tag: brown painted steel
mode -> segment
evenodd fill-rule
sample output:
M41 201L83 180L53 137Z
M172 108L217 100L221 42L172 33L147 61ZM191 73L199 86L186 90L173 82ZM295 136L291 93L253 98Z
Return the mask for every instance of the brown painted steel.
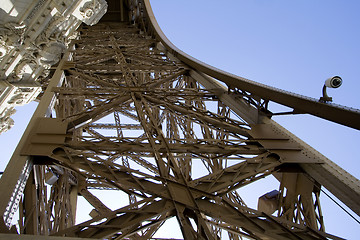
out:
M145 6L149 20L151 23L150 27L154 29L153 32L158 40L161 41L168 51L177 58L196 70L207 74L227 84L228 87L235 88L250 92L255 95L264 99L276 102L285 106L293 108L295 112L299 113L310 114L319 117L353 128L360 130L360 110L329 103L324 103L314 99L289 92L252 81L232 74L221 70L200 61L187 54L180 50L169 41L159 26L151 9L151 6L148 0L144 0Z
M168 218L175 217L178 222L184 239L220 239L223 230L227 231L230 239L238 239L242 236L251 239L340 239L324 232L319 196L320 189L323 185L355 212L359 213L360 182L273 121L256 106L248 103L255 99L236 93L231 93L212 77L225 83L232 88L239 88L265 100L271 100L293 108L299 112L308 113L358 129L359 112L323 103L247 80L206 65L180 51L169 42L159 28L154 17L148 0L140 1L113 1L110 5L117 9L105 17L105 21L114 20L123 22L103 23L90 27L81 27L82 34L76 48L71 51L72 59L67 54L60 63L26 132L0 182L3 198L0 202L0 210L4 213L9 203L15 206L23 192L15 186L20 181L24 184L28 178L21 173L28 162L32 171L25 190L25 198L20 201L19 232L69 237L122 239L127 238L149 239ZM276 198L277 217L263 208L259 210L249 209L236 190L272 174L281 183ZM113 211L93 189L115 191L127 195L125 203L116 202L121 207ZM90 220L79 224L75 224L75 211L79 194L93 207ZM194 175L196 164L203 164L204 172L199 176ZM6 215L6 225L0 226L0 231L7 232L11 218ZM166 46L165 50L149 35L155 36ZM353 119L348 121L336 117L337 113ZM136 26L125 20L131 17Z

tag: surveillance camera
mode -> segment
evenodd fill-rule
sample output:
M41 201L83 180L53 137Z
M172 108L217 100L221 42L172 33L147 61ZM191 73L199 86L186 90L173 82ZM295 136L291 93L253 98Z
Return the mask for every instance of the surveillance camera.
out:
M342 85L342 81L341 77L337 76L333 76L335 77L328 78L325 82L325 83L323 87L323 95L324 96L320 97L319 101L322 102L326 103L327 102L332 102L332 98L327 95L326 88L337 88L341 86Z
M331 88L337 88L341 86L342 85L342 81L341 77L337 76L333 76L335 77L328 78L325 82L325 86Z

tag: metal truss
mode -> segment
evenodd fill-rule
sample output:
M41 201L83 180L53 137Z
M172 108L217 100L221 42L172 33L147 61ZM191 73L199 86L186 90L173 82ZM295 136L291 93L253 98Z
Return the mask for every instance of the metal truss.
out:
M340 239L325 232L319 198L321 186L337 193L347 192L342 200L357 209L359 204L353 199L360 194L353 186L358 187L356 178L352 186L342 179L353 179L346 172L329 181L336 174L337 166L329 165L330 161L271 120L267 106L267 100L244 90L229 88L170 53L153 36L155 30L148 27L142 2L138 5L124 4L129 11L130 22L100 23L91 27L81 26L79 37L59 64L44 94L36 114L14 156L20 156L14 169L2 177L18 187L20 181L22 187L5 189L3 182L4 198L0 205L4 221L1 231L8 232L13 211L7 206L19 204L20 214L18 231L22 234L27 234L104 239L151 239L166 220L173 217L177 219L184 239L220 239L224 233L231 239ZM264 206L257 210L249 208L236 190L270 175L279 180L279 190L264 196ZM82 196L93 208L90 221L76 224L77 205L77 196ZM104 198L111 198L113 191L127 196L123 199L113 199L119 203L116 211L105 203ZM23 172L20 178L17 174L20 165ZM94 190L102 190L104 194L96 194Z

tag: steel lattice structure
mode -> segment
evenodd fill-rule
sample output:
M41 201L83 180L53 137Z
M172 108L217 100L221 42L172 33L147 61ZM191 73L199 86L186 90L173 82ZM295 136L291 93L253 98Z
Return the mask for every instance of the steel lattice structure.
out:
M27 234L104 239L150 239L168 218L177 217L184 239L219 239L225 233L232 239L339 239L325 232L319 198L321 187L325 187L356 213L360 213L359 202L360 182L273 121L267 107L268 101L274 101L302 111L359 129L359 112L329 105L265 86L228 74L199 62L177 50L164 36L155 21L149 3L145 1L120 1L119 11L121 22L104 21L94 26L80 26L78 37L57 67L48 83L39 106L1 180L0 189L3 195L0 208L4 221L0 231L8 233L14 211L20 206L19 233ZM280 181L279 191L267 196L271 207L255 210L248 207L236 190L272 174ZM79 194L93 206L92 219L83 223L75 223L77 198ZM94 189L125 194L127 201L119 200L118 210L112 210L94 193ZM194 172L199 165L204 170L199 178ZM339 118L339 111L345 118Z

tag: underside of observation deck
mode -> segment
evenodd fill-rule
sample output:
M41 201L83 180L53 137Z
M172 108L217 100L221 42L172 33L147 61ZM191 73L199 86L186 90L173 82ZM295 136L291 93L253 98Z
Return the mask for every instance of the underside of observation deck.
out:
M0 189L4 197L0 205L3 216L2 232L15 233L15 227L11 228L12 210L19 204L18 233L68 238L121 239L152 239L167 220L176 218L184 239L219 239L226 236L230 239L340 239L325 232L319 196L321 188L325 187L356 213L360 213L359 201L360 187L359 181L273 121L268 106L269 101L288 102L294 109L304 108L311 114L314 105L321 108L316 114L325 118L340 111L359 118L359 113L335 107L324 115L328 106L318 105L305 97L294 100L295 95L228 74L199 62L175 48L165 37L156 23L148 1L119 1L108 1L108 13L94 26L80 25L79 34L63 57L47 86L37 110L0 183ZM237 190L272 175L279 181L278 188L266 194L259 200L258 209L250 209ZM81 223L75 222L84 202L92 208L89 220ZM301 99L308 104L291 105Z

